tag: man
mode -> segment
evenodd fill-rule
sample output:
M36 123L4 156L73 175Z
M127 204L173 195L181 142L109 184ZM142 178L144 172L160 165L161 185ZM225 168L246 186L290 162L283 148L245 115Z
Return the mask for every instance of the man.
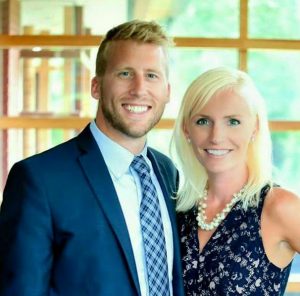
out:
M154 22L131 21L120 25L109 31L99 48L96 63L96 76L91 81L91 95L99 101L96 119L75 138L54 148L15 164L10 172L4 192L0 215L0 296L13 296L60 295L64 296L89 295L94 296L183 295L178 238L175 219L174 207L171 197L177 186L177 173L169 158L146 146L146 134L160 119L170 94L166 48L170 42L160 27ZM144 221L144 216L152 205L146 204L141 210L141 205L150 192L155 197L156 209L150 213L156 217ZM142 158L150 169L150 176L140 175L138 169L133 166L135 156ZM160 226L160 234L151 233L152 229L147 229L151 223ZM159 256L153 255L157 244L159 250ZM156 235L155 243L151 242L151 237ZM150 184L145 187L145 178Z

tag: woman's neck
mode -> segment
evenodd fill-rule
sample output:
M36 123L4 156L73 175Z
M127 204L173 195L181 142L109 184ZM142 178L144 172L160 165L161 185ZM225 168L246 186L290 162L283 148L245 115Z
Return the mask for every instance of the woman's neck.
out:
M227 200L232 198L233 194L234 194L240 191L242 187L244 187L247 182L248 178L248 172L247 168L237 172L223 173L212 175L208 177L208 196L217 199Z

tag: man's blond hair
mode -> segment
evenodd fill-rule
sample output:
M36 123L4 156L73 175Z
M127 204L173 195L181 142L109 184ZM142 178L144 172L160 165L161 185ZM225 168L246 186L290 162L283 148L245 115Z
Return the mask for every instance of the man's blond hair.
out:
M134 20L121 24L115 27L108 31L105 37L101 43L98 50L96 61L96 76L101 77L105 72L107 64L107 59L110 46L113 41L127 40L131 40L140 43L146 43L158 45L163 47L167 55L166 49L173 44L172 40L166 34L163 29L160 25L153 21L147 21Z

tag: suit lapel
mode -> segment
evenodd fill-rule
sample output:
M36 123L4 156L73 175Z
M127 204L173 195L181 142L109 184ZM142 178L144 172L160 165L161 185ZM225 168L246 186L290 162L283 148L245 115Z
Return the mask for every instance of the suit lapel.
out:
M81 149L86 152L79 157L79 162L90 185L94 192L99 205L103 211L110 224L113 231L118 239L125 256L139 296L140 292L139 284L135 262L131 244L124 216L111 178L101 153L88 127L78 136L78 142Z

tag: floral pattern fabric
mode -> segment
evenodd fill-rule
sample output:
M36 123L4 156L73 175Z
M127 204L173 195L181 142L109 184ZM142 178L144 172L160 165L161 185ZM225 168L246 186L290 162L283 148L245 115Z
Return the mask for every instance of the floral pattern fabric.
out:
M258 207L252 207L245 211L241 208L241 202L237 203L216 230L201 252L199 252L198 227L196 219L197 209L193 208L187 212L178 214L178 224L181 237L181 247L183 262L183 275L185 288L187 296L236 296L240 295L247 296L275 296L284 294L290 271L291 264L282 269L277 267L269 261L265 253L260 232L260 228L261 214L264 200L270 186L265 186L261 193L261 198Z

